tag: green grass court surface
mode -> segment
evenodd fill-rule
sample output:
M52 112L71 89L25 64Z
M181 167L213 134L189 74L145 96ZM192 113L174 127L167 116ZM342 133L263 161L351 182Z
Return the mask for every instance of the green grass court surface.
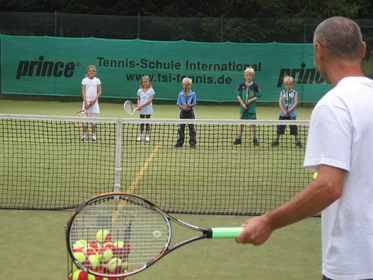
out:
M190 244L175 251L145 271L129 278L146 280L191 279L321 279L320 218L310 218L306 220L275 232L267 243L258 247L236 244L234 240L204 240ZM0 210L0 216L3 240L0 244L2 267L0 271L0 279L22 280L27 279L43 280L56 279L67 279L67 255L64 232L64 226L71 214L72 210L54 211L48 211ZM82 107L80 102L18 101L0 100L0 114L19 114L71 116ZM247 217L241 216L185 215L174 214L174 216L189 223L204 227L240 226ZM231 105L227 106L215 105L209 106L204 104L196 106L196 118L201 119L239 119L239 106ZM138 118L138 113L131 117L124 113L122 104L101 103L99 117L130 118ZM178 105L157 105L155 100L153 118L178 118ZM259 105L257 112L258 119L278 120L279 108L263 107ZM173 242L178 242L192 236L194 232L174 225ZM298 120L309 120L312 108L298 108Z

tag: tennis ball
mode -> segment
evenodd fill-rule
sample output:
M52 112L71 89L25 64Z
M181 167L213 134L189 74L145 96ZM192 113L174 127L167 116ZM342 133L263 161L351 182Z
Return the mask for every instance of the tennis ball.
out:
M316 180L318 176L318 174L319 173L315 172L312 177L312 181Z
M97 255L97 251L93 248L92 247L88 247L87 251L86 252L87 257L88 256L93 255Z
M107 263L107 267L108 271L112 272L113 273L120 273L122 270L122 263L121 259L117 258L113 258Z
M111 240L111 233L107 230L101 229L103 230L99 230L96 235L96 240L101 243L103 243L110 242Z
M102 249L101 250L101 251L96 253L98 254L96 255L99 261L103 260L103 256L104 256Z
M78 250L74 250L73 252L74 258L80 262L81 263L83 263L86 259L86 255L84 251L82 250L76 249Z
M127 267L128 267L128 263L126 259L122 260L122 271L126 271Z
M86 268L93 270L97 270L99 268L100 262L97 256L95 255L92 255L88 256L84 264Z
M105 251L104 249L102 258L105 263L109 262L113 257L114 255L112 250L110 249L106 250Z
M81 269L77 267L75 263L73 263L72 266L72 273L73 273L78 270L79 270ZM72 275L71 276L72 278Z
M110 242L106 242L105 244L104 242L103 249L104 250L109 250L109 249L113 251L114 251L115 247L114 243Z
M87 242L84 240L80 240L76 241L73 245L73 249L80 249L87 248Z
M115 256L120 257L124 257L125 255L124 253L125 249L125 245L123 241L117 241L115 242L114 243L114 252Z
M87 246L93 248L97 253L101 247L102 247L100 243L97 241L93 241L89 242Z
M87 273L86 272L81 270L78 270L74 272L72 276L72 280L85 280L90 279L87 277L89 277Z

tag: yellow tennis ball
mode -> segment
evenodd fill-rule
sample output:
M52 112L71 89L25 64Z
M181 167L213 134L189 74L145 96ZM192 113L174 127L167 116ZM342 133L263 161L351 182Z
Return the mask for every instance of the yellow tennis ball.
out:
M93 248L92 247L88 247L85 253L86 253L87 256L93 255L97 255L97 251Z
M125 256L124 251L125 253L125 245L123 241L118 241L114 242L114 255L117 257L123 257Z
M112 259L114 254L113 255L113 251L110 249L106 250L103 253L103 257L102 257L105 263Z
M86 254L84 253L85 252L79 249L73 251L74 258L80 262L81 263L83 263L86 259Z
M89 256L88 256L86 261L85 263L86 267L92 270L96 270L99 267L100 263L99 258L95 255L91 255Z
M125 261L122 261L122 271L126 271L126 270L128 266L128 264L127 260L123 260Z
M318 175L318 174L319 173L315 172L312 177L312 179L313 181L317 179Z
M73 263L72 266L72 273L73 273L78 270L79 270L81 269L77 267L75 263Z
M108 230L102 229L98 231L96 235L96 240L101 243L103 243L110 242L111 240L111 234Z
M122 268L122 263L121 259L117 258L112 258L107 264L107 268L110 272L119 273L121 272Z
M114 251L115 247L114 243L110 242L106 242L105 244L104 242L103 249L103 250L107 250L109 249Z
M103 277L102 280L118 280L116 279L126 280L126 277L118 278L113 278L109 277L111 278L105 277Z
M88 243L87 247L89 248L89 247L93 248L96 252L99 252L99 249L101 249L101 243L97 241L92 241Z
M73 249L80 249L87 248L87 242L84 240L80 240L76 241L73 245Z

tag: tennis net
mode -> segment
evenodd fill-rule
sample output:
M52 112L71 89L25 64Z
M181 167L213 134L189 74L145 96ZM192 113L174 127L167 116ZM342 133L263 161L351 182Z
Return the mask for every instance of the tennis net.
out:
M118 191L126 191L147 197L169 213L248 215L258 215L276 207L290 199L310 182L312 175L303 168L304 148L297 147L288 127L281 138L279 147L272 147L271 143L276 138L276 125L297 125L299 134L304 146L308 133L309 121L258 121L149 119L145 120L135 119L93 118L88 121L97 123L97 142L90 139L81 142L82 129L73 127L74 117L14 115L0 115L0 209L63 209L74 208L90 196L105 192ZM149 123L151 127L150 141L136 141L140 131L139 125L144 122ZM184 147L175 148L179 124L186 124ZM197 146L193 150L189 145L189 124L195 124L197 136ZM241 124L246 124L241 145L232 145ZM252 141L251 124L256 124L257 135L260 145L255 147ZM87 131L92 132L90 122Z

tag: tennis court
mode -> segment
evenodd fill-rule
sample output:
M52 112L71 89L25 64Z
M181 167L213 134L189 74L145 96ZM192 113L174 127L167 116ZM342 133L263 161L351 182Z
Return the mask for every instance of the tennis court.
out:
M201 279L205 277L240 279L246 279L250 277L254 279L309 279L318 277L320 269L319 219L315 218L276 232L272 240L262 247L240 246L231 240L217 241L202 241L176 251L145 272L130 279ZM5 276L23 280L26 275L33 275L32 279L66 279L67 274L66 251L64 241L63 225L66 223L71 211L47 211L1 210L5 223L5 235L15 240L1 245L1 251L12 252L8 255L10 268L5 267ZM146 197L150 187L133 181L137 174L152 153L157 153L153 161L165 161L172 156L182 157L189 151L185 148L170 153L169 149L162 149L164 142L157 148L160 141L153 141L152 145L144 146L140 156L130 153L137 153L135 140L137 131L133 130L127 137L134 140L126 142L126 156L131 159L137 158L136 163L127 163L131 168L131 175L122 180L122 186L133 187ZM0 113L11 113L53 115L72 115L81 103L1 101L0 106ZM191 215L175 214L178 218L203 227L230 226L239 226L246 217L242 216ZM239 109L235 106L202 106L197 107L197 119L236 119ZM108 104L102 103L100 117L127 118L120 104ZM176 118L178 109L176 105L155 105L153 118ZM258 119L278 119L278 108L258 108ZM209 150L207 145L204 149L198 150L194 157L195 162L203 166L207 164ZM111 167L106 170L105 167L93 170L101 176L95 176L96 185L101 184L97 178L114 177ZM214 153L237 158L241 153L232 153L232 147L219 147L214 149ZM210 179L218 177L213 171L194 184L196 189L203 189ZM21 144L16 149L33 149L36 154L38 145L48 145L48 141L42 138L42 142L35 142L32 147ZM46 162L29 162L31 166L29 172L38 174ZM154 175L159 172L145 172L142 176L143 182L151 182L160 179ZM80 162L61 162L71 167L62 177L73 177L74 165ZM310 115L310 109L299 108L299 119L308 120ZM189 233L175 229L175 242L185 239ZM22 254L25 260L22 264L22 269L15 269L14 265ZM261 153L257 152L259 157L270 158L275 155L263 149ZM49 185L58 184L62 179L50 176ZM90 145L90 154L99 154L98 147ZM80 149L74 149L74 153L79 158L84 156ZM173 130L173 135L166 141L172 144L177 133ZM167 198L168 192L158 198L158 203ZM169 193L176 196L179 189L170 189ZM113 143L108 137L107 146L112 150ZM224 160L220 160L219 169L225 169ZM79 138L80 131L73 131L73 137ZM274 185L279 181L275 179L265 184ZM53 143L51 147L51 154L44 158L53 158ZM166 171L161 177L164 181L169 177ZM57 139L57 142L69 142L69 139ZM81 194L80 200L84 199L89 193ZM235 139L235 135L231 135L231 139L227 139L228 143ZM184 200L180 197L177 201L180 206ZM37 174L33 183L37 185ZM273 167L263 166L263 170ZM203 201L193 201L198 205ZM235 207L227 202L227 207ZM260 180L266 177L265 172ZM158 133L164 133L165 128ZM230 182L233 187L236 182ZM171 168L178 169L177 165ZM146 175L151 177L145 180ZM180 187L187 188L186 184ZM96 191L93 187L92 194ZM23 233L19 235L11 233ZM20 254L14 252L24 252Z

